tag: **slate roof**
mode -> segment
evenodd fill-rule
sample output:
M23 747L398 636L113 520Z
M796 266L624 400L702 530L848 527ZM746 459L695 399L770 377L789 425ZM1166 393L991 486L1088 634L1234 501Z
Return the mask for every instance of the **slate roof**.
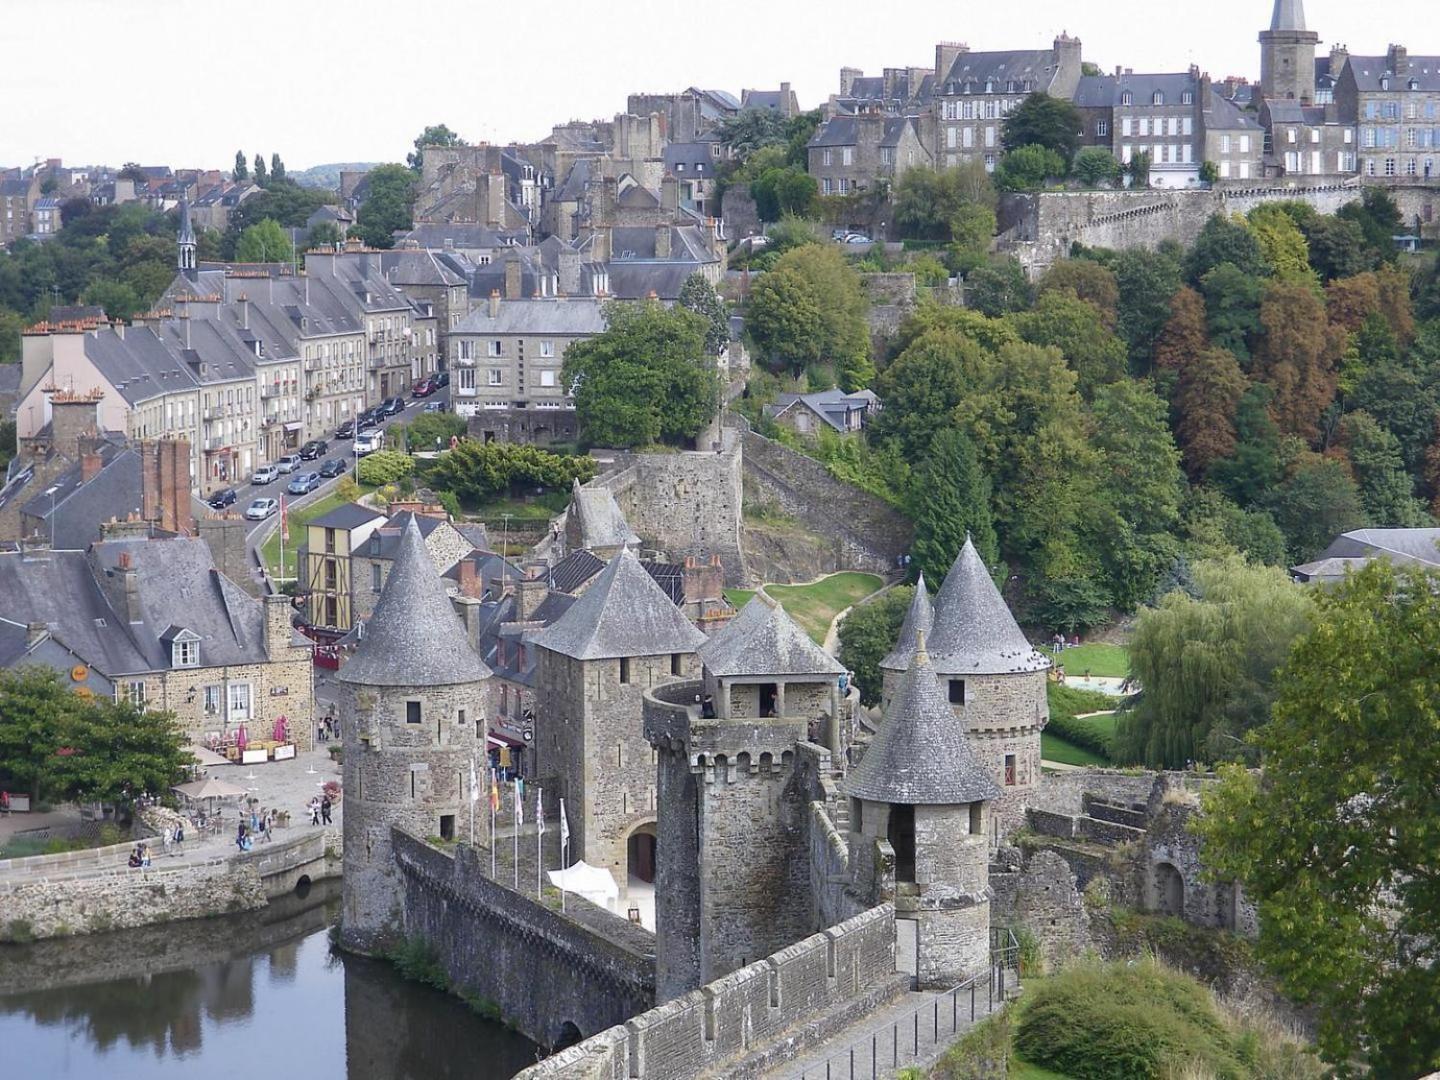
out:
M713 173L714 167L709 142L688 142L686 143L671 143L665 147L663 160L666 172L675 173L677 165L684 165L686 175Z
M936 672L947 675L1022 673L1047 669L1051 662L1031 646L1005 603L968 535L965 544L950 571L936 599L933 631L930 637L930 651Z
M638 544L640 539L629 526L609 488L597 487L592 488L582 487L576 479L572 485L570 513L576 516L579 525L582 547L590 549Z
M366 622L354 655L340 669L338 679L354 684L386 686L433 686L480 682L492 673L473 649L428 553L419 529L412 518L403 531L390 575L371 618Z
M584 336L601 334L606 329L601 301L597 298L576 297L572 298L536 298L501 302L496 316L492 318L487 303L483 303L463 319L449 332L453 335L525 335Z
M1123 105L1123 94L1128 91L1133 95L1131 104L1135 107L1153 107L1153 96L1157 91L1163 94L1163 106L1178 106L1184 104L1183 95L1187 92L1198 96L1199 79L1187 72L1171 73L1128 73L1118 77L1113 75L1081 76L1073 100L1075 106L1085 108L1111 108Z
M427 539L433 531L445 523L442 519L428 515L417 515L411 511L401 511L394 515L371 533L363 552L368 558L395 559L403 537L410 524L416 524L422 539Z
M922 572L917 582L914 596L899 633L895 647L880 663L882 669L903 671L908 668L917 648L918 635L922 633L929 634L932 630L934 622L934 609Z
M883 803L914 805L958 805L996 799L1002 791L974 754L962 719L953 711L924 647L924 635L877 732L859 763L851 772L844 785L847 796Z
M553 566L550 572L551 588L562 593L573 593L603 570L607 563L589 551L581 549L572 552Z
M1306 30L1306 24L1303 4L1303 0L1275 0L1272 16L1271 31L1291 30Z
M348 531L384 516L380 512L356 503L346 503L333 509L320 517L312 519L308 522L309 526Z
M799 403L807 408L837 431L844 432L850 430L845 423L847 413L857 411L871 412L876 406L878 400L872 391L864 390L851 395L837 389L809 394L781 393L774 404L765 406L763 412L772 418L778 418Z
M1350 531L1339 536L1317 557L1316 562L1339 558L1365 560L1372 558L1387 558L1399 565L1417 565L1429 567L1440 567L1440 528L1367 528Z
M86 482L79 464L67 470L43 490L37 490L21 509L26 516L40 519L43 531L55 549L82 550L101 539L100 523L113 519L124 520L128 514L141 512L143 498L140 456L137 451L104 441L97 448L103 468Z
M627 549L615 557L593 585L554 623L533 636L535 643L562 655L580 660L695 652L707 638L689 622L639 562L638 558Z
M1358 88L1361 92L1380 92L1382 76L1390 75L1389 91L1408 90L1412 81L1416 84L1416 89L1429 92L1440 91L1440 56L1428 56L1412 55L1408 57L1408 71L1402 75L1390 71L1389 56L1352 56L1347 63L1346 70L1352 72Z
M708 672L718 677L773 676L813 676L817 678L834 677L844 673L844 666L818 646L778 603L757 593L745 606L736 617L712 635L697 651Z
M447 241L456 249L493 249L503 247L517 239L524 241L526 234L525 230L504 230L476 223L454 222L426 222L416 224L413 229L400 235L400 240L414 240L421 248L439 250L445 248Z
M1204 114L1204 126L1207 130L1242 131L1259 132L1262 127L1255 115L1244 111L1237 103L1225 97L1213 87Z
M1056 75L1055 56L1053 50L1013 50L1009 51L977 52L966 51L959 54L942 81L942 90L944 94L982 93L988 80L994 84L993 93L1027 93L1048 88ZM1007 89L1012 82L1016 84L1016 90Z

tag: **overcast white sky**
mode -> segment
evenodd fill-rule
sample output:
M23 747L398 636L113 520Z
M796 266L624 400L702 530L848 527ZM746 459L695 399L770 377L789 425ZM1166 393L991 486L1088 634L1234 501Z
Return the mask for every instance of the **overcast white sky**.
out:
M279 152L291 170L336 161L400 160L424 125L444 122L472 141L538 140L557 121L613 116L630 91L671 91L695 84L733 91L792 83L804 107L814 107L836 88L842 64L877 74L882 66L932 65L937 40L965 41L975 50L1045 47L1062 29L1082 38L1085 58L1110 71L1117 63L1144 71L1182 70L1193 62L1214 75L1259 75L1257 32L1269 24L1272 0L1001 0L889 0L688 0L553 0L506 5L490 0L0 0L0 166L57 156L74 165L124 162L229 168L236 150ZM1357 54L1382 52L1393 39L1417 54L1440 54L1440 25L1434 0L1401 0L1374 6L1349 0L1307 0L1308 22L1325 43L1344 42Z

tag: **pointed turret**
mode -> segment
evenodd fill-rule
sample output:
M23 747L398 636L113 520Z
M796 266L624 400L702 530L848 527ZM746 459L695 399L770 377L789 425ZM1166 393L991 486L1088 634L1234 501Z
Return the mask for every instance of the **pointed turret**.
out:
M188 198L182 198L180 205L180 220L177 238L177 266L182 272L193 271L197 268L197 243L191 220Z
M1006 674L1041 671L1049 667L1051 662L1033 648L1017 624L969 536L936 598L933 632L930 638L930 651L937 672L947 675Z
M902 681L885 714L885 720L863 757L844 784L847 795L873 802L907 805L956 805L992 800L1001 794L999 786L977 758L966 733L964 721L957 717L947 698L925 646L925 632L917 633L916 649Z
M918 578L913 599L901 628L895 647L880 663L881 669L898 672L907 671L917 646L917 635L930 633L934 623L934 609L923 574Z
M338 672L340 681L376 686L439 686L478 682L490 677L491 671L474 651L425 546L417 524L412 518L403 530L388 580L371 618L366 623L354 656Z
M1303 31L1307 29L1305 19L1303 0L1275 0L1270 30L1275 31Z
M733 620L720 629L699 648L699 656L707 672L716 677L772 676L811 676L832 678L845 672L844 666L818 646L778 603L758 592Z

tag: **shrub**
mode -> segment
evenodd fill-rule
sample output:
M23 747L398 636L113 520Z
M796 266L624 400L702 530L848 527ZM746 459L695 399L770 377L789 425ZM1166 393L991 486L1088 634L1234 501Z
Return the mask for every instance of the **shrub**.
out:
M33 928L30 922L24 919L11 919L4 939L10 942L20 944L28 943L34 940Z
M1050 719L1047 725L1047 731L1078 747L1088 750L1110 760L1113 756L1110 738L1089 724L1076 718L1077 714L1101 711L1114 708L1118 703L1116 699L1095 691L1090 691L1050 682L1046 688L1050 711Z
M932 1074L933 1080L1003 1080L1008 1074L1008 1062L1013 1034L1010 1013L1006 1012L985 1020L948 1049L937 1064Z
M361 490L359 485L352 476L347 474L339 480L336 486L336 496L347 502L353 502L361 498Z
M421 937L407 937L397 945L388 957L403 978L446 992L450 985L450 979L433 946Z
M415 461L407 455L396 451L381 450L362 458L358 466L359 480L366 485L379 486L396 483L412 474L415 467Z

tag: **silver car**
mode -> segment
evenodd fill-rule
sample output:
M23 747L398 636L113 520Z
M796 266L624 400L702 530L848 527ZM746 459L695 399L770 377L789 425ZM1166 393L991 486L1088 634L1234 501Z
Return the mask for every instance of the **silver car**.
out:
M247 520L258 521L264 520L278 511L279 505L278 500L271 498L257 498L252 501L245 511L244 515Z

